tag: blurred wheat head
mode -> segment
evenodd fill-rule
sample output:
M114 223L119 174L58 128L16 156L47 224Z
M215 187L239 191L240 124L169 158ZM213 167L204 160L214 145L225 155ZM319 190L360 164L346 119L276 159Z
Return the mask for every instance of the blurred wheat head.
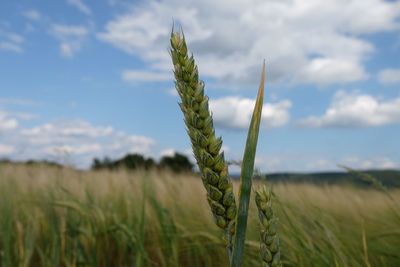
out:
M279 237L277 234L277 230L278 220L275 215L272 206L272 191L270 187L269 189L265 186L261 186L256 192L255 200L257 207L259 215L261 232L260 233L260 252L263 264L262 267L281 267L282 265L280 259L280 242Z

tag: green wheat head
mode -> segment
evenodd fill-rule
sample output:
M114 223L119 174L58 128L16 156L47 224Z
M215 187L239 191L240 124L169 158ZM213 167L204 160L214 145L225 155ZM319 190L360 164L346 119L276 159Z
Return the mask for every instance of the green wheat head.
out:
M278 220L275 215L272 206L272 192L271 188L267 189L264 185L256 191L255 199L258 210L259 215L261 232L260 235L260 252L262 260L262 267L280 267L282 266L280 258L280 242L279 237L277 234L277 230Z
M174 72L176 80L175 85L181 99L180 107L184 115L188 134L190 137L194 154L202 176L203 183L207 191L207 198L213 214L216 224L223 229L229 229L232 233L234 229L233 225L236 214L236 206L232 183L229 178L227 165L224 158L224 153L221 152L222 140L220 137L216 137L213 125L213 120L209 111L208 102L208 97L204 95L204 83L199 79L198 70L194 60L193 56L189 57L187 48L184 37L174 31L171 36L171 54L174 66Z

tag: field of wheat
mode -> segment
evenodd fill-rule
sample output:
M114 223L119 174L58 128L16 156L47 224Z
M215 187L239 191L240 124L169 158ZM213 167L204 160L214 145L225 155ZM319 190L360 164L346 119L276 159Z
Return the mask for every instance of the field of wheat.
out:
M213 222L200 178L194 175L178 175L167 172L144 172L110 171L83 172L66 168L5 164L0 166L0 263L1 267L28 266L97 266L227 266L223 235ZM371 189L362 189L345 186L319 186L307 184L274 184L275 208L279 221L279 232L282 240L281 251L284 266L341 266L345 267L400 266L400 190L392 190L388 194ZM252 198L249 217L249 225L244 262L244 266L260 266L259 253L259 232L256 208Z

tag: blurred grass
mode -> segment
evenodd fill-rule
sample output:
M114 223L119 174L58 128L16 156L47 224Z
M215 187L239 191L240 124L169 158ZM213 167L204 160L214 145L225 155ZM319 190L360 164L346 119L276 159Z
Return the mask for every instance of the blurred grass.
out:
M0 266L53 266L195 266L228 266L222 234L214 224L199 177L178 175L166 172L81 172L65 168L4 164L0 166ZM383 192L372 189L364 189L348 186L319 186L308 184L274 184L274 191L277 197L275 207L280 223L279 229L282 242L282 258L284 265L305 267L314 266L383 266L400 267L400 189ZM259 266L258 246L258 222L255 204L251 201L244 266Z

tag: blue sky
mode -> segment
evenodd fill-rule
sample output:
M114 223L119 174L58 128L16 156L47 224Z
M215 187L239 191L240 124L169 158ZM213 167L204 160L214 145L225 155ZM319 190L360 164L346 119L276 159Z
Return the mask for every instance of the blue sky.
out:
M118 157L135 152L158 158L176 151L191 155L189 140L186 134L173 83L172 67L168 52L170 31L173 21L183 27L188 44L197 61L201 78L205 81L218 134L223 136L226 158L232 160L241 160L249 121L259 81L263 58L267 63L267 79L265 103L256 163L263 172L337 170L338 163L362 169L375 168L400 168L400 145L398 138L400 129L400 1L360 0L249 1L231 0L179 1L69 0L15 1L7 0L0 3L0 158L23 160L32 158L55 160L83 168L88 167L94 157Z

